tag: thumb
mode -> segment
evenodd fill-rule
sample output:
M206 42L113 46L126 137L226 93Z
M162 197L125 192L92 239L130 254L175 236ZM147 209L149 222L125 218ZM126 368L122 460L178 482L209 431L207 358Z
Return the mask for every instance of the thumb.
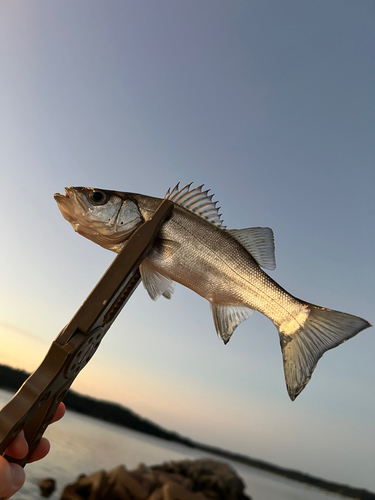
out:
M0 498L8 498L18 491L21 488L25 481L25 472L23 468L19 465L14 463L10 463L2 456L0 456Z

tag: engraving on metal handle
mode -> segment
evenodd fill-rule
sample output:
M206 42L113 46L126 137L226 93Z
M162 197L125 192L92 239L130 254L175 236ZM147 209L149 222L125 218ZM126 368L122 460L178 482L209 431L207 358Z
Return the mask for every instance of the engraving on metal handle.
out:
M76 336L71 339L68 344L76 353L70 360L69 364L65 368L65 376L68 380L73 377L75 378L78 374L86 365L90 360L98 348L100 343L106 332L102 327L98 327L88 336L78 332Z
M114 320L116 316L119 312L127 299L134 288L134 286L137 286L141 278L139 270L136 271L136 272L114 304L113 304L112 308L108 311L103 320L103 324L105 325Z

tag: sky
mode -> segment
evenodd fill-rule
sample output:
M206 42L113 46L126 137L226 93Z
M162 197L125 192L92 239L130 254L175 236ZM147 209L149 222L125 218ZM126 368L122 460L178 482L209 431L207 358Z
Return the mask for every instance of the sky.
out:
M51 344L116 256L76 234L60 214L52 195L69 186L87 186L140 193L163 198L168 188L193 181L195 186L203 183L216 195L227 228L272 227L275 236L277 269L270 276L292 294L314 304L351 313L374 323L375 179L374 157L375 113L375 8L372 0L231 0L143 0L80 0L3 0L0 4L0 166L1 195L0 272L0 363L32 371L38 367ZM158 424L190 438L338 482L375 490L375 411L374 328L370 328L323 356L306 388L292 404L286 392L277 330L268 319L257 313L239 327L226 347L217 337L207 301L179 285L171 301L161 298L153 303L141 285L105 337L95 355L73 384L75 391L122 404Z

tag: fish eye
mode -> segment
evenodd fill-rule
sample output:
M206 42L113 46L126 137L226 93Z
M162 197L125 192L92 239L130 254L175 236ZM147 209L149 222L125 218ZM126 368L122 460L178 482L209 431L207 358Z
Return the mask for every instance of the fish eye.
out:
M106 193L100 190L93 190L87 196L89 201L94 205L102 205L106 203L107 201L107 197Z

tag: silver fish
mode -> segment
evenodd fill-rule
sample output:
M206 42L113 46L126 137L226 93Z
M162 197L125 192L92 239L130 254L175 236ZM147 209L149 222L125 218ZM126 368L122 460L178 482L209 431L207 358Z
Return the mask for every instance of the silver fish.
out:
M259 311L271 320L278 329L283 358L285 379L290 398L294 400L307 384L318 361L326 351L337 346L371 325L365 320L355 316L323 308L298 299L282 288L260 268L275 269L274 239L272 229L259 227L228 231L223 225L217 204L201 186L192 189L190 184L181 189L177 186L164 197L175 203L172 215L163 224L155 244L140 267L143 284L152 299L156 300L161 296L171 299L174 289L174 282L184 285L209 301L217 334L227 344L235 329L255 311ZM57 193L55 197L62 215L78 233L107 249L119 252L135 229L154 214L162 199L137 194L82 187L66 188L65 196Z

